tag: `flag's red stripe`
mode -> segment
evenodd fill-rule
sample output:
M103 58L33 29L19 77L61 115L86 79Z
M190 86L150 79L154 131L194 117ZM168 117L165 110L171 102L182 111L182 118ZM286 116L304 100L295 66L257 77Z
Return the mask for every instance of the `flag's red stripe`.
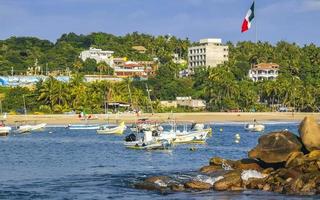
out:
M242 27L241 32L244 32L248 30L249 29L248 26L248 22L245 18L242 24Z

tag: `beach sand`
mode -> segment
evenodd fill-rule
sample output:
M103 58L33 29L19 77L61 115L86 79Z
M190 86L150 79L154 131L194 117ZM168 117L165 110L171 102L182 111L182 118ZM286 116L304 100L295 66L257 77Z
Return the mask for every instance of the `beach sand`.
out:
M129 113L113 114L109 114L108 117L105 115L93 115L99 119L90 120L86 121L84 120L80 120L77 115L62 115L58 114L54 115L8 115L6 120L6 124L15 125L17 121L35 121L38 123L46 123L49 125L61 125L91 123L89 124L104 123L108 122L112 123L118 123L122 121L126 123L134 123L137 119L142 118L148 118L152 120L163 122L170 120L175 120L179 123L180 122L200 122L204 123L213 122L247 122L252 121L255 119L260 122L269 121L300 121L306 116L314 116L317 120L320 116L320 113L293 113L275 112L253 113L229 113L203 112L197 113L159 113L153 114L147 113L139 115Z

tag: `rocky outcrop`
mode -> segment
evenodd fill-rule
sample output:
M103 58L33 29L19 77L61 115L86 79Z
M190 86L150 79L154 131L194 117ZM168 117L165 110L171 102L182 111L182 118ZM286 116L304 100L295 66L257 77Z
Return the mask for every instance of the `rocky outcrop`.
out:
M161 192L168 191L197 191L201 190L236 191L248 189L255 189L293 195L311 195L320 194L320 149L316 149L317 145L316 142L310 142L308 137L312 134L317 132L318 126L311 118L305 118L300 127L300 135L306 134L309 136L302 140L292 133L286 131L274 132L264 135L259 138L258 145L248 153L250 158L238 160L229 160L218 157L210 158L209 165L201 168L198 176L187 179L174 180L166 176L159 176L147 178L142 182L135 185L136 188L151 190L156 190ZM301 151L304 145L310 151Z
M299 133L302 141L307 150L311 151L314 150L320 150L320 127L314 117L305 117L303 121L301 123L299 127Z
M192 181L187 182L184 184L185 188L196 190L207 190L212 189L212 185L209 183L204 182L195 180L190 180Z
M290 154L293 152L298 152L302 149L302 145L298 139L293 133L286 131L282 131L280 132L274 132L261 136L258 141L258 145L248 153L249 157L255 159L259 159L267 163L276 163L285 162Z

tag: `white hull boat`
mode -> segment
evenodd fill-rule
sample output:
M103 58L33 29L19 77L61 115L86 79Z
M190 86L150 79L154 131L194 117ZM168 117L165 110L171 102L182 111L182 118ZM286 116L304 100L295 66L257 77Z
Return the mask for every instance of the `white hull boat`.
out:
M256 132L260 132L264 131L265 127L263 124L246 124L244 128L246 131Z
M29 132L34 131L40 130L46 127L47 124L45 123L40 123L42 124L32 125L22 125L18 127L15 131L15 133L20 133L20 134Z
M101 126L99 130L97 130L97 133L100 134L119 134L119 135L123 134L123 133L126 129L127 128L124 122L120 123L120 125L115 127L109 128L105 126Z
M70 130L98 130L101 126L98 124L70 124L66 127Z
M10 133L11 129L11 127L3 126L1 127L0 128L0 136L6 136Z
M156 138L152 136L152 132L150 131L145 131L144 133L144 137L140 139L136 140L136 136L133 138L130 138L130 134L127 138L126 136L126 141L124 142L124 146L127 148L133 149L150 150L168 149L171 145L173 143L169 140L164 139L160 140L157 140ZM131 139L132 139L134 140L132 141Z
M172 141L175 143L202 143L206 142L207 137L208 133L212 130L207 129L209 130L201 130L197 131L185 132L178 133L176 134L176 138Z

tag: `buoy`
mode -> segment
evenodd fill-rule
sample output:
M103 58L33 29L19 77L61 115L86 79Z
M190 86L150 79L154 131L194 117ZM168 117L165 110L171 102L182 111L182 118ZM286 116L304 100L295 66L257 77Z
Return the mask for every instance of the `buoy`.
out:
M238 144L240 141L241 140L237 140L237 138L234 142Z
M220 132L223 132L223 128L220 128Z
M51 132L50 130L49 134L53 133Z
M235 133L235 138L238 139L240 139L241 138L239 133L237 133L236 135Z

